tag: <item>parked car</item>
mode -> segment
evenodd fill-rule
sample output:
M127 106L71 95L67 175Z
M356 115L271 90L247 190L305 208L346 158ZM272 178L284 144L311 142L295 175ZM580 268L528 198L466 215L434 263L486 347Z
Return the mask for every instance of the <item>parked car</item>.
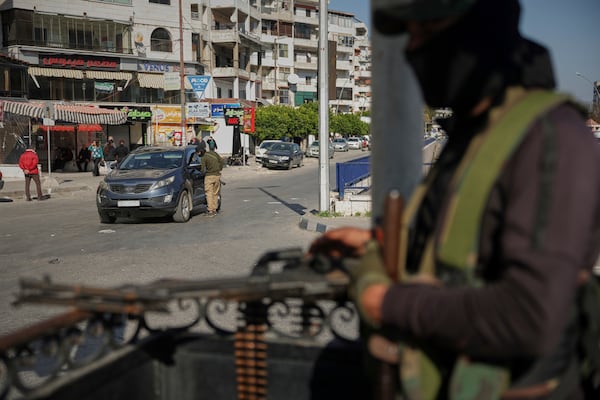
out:
M269 150L265 154L262 159L263 166L270 168L283 168L292 169L295 164L300 168L303 164L303 160L304 156L298 144L287 142L274 143Z
M273 145L273 144L282 142L280 141L282 140L265 140L256 148L255 153L255 158L256 162L262 162L262 159L265 154Z
M97 189L96 202L101 223L114 223L117 217L148 217L171 216L175 222L186 222L190 219L192 211L196 209L206 210L206 198L204 190L204 174L200 169L200 159L195 152L196 146L184 147L142 147L133 151L101 181ZM220 209L220 196L218 206Z
M319 157L319 141L315 139L309 146L306 152L307 157ZM328 155L330 159L334 157L334 154L335 150L333 145L330 141L328 144L328 149L329 153Z
M348 142L343 138L337 138L333 140L334 151L343 151L345 152L349 150Z
M361 149L362 145L362 141L357 137L351 137L347 139L348 145L350 149Z
M3 176L1 170L0 172L0 190L3 189L4 185Z

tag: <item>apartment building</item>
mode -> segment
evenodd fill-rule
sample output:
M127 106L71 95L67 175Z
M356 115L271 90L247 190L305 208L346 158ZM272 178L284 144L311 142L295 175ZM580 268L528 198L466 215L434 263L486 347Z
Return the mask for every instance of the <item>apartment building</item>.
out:
M106 107L127 107L130 117L127 124L101 127L102 131L76 134L72 146L95 137L102 140L108 136L124 139L133 146L156 142L158 133L162 141L176 130L181 117L179 105L207 99L214 102L224 99L252 104L286 104L294 106L317 99L319 17L318 0L181 0L181 11L178 0L0 0L2 54L27 66L27 93L29 100L94 104ZM348 13L329 9L329 42L334 44L331 59L335 58L335 97L330 95L330 106L340 113L368 109L370 96L368 34L366 26ZM182 65L185 75L209 75L211 79L203 95L196 95L186 79L183 92L179 87ZM198 134L214 125L211 121L196 119L185 128L191 134ZM173 117L161 127L153 123L152 114Z

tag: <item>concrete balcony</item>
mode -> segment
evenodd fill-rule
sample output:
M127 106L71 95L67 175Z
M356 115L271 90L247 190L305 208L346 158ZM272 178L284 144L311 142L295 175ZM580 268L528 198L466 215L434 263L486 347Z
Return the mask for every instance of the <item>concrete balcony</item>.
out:
M304 15L295 15L294 18L294 22L315 25L319 25L319 21L318 16L314 15L310 17L308 17Z
M217 30L213 29L211 32L210 38L213 43L226 43L237 42L239 41L238 32L234 29L229 29Z
M262 84L262 89L265 90L275 90L275 82L273 81L263 81Z
M310 48L317 49L318 47L318 38L314 37L313 39L311 36L311 39L308 39L294 38L293 42L294 46L306 48Z
M251 78L251 73L245 70L239 68L231 67L217 67L213 69L212 74L213 78L242 78L248 80Z
M336 62L336 69L341 70L350 70L352 67L350 61L346 61L338 60Z
M294 64L294 68L298 69L309 70L314 70L314 71L318 70L318 64L315 59L315 61L310 62L304 61L295 61Z
M294 21L294 16L292 10L288 10L272 8L263 7L261 10L261 16L267 19L287 21L290 22Z
M312 92L316 93L317 92L317 88L316 85L304 84L297 84L296 86L296 90L299 92Z
M372 71L360 70L354 72L354 77L357 78L370 78L372 77L371 72Z

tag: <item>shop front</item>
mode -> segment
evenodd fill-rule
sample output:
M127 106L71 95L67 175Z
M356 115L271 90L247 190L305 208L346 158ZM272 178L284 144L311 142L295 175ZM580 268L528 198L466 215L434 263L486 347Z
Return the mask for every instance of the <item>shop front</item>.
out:
M63 166L61 160L73 161L79 148L83 145L89 145L93 140L106 141L108 127L127 124L126 114L118 110L101 109L95 106L72 104L59 104L48 102L3 101L4 119L9 122L0 129L0 137L11 138L8 144L12 149L0 160L1 164L18 164L18 157L29 145L37 151L43 171L48 171L48 167L56 169L75 168L74 162L67 163ZM59 159L58 165L54 162Z
M190 117L186 118L185 125L186 132L185 137L182 137L181 116L181 106L161 105L152 106L152 144L163 146L178 146L185 142L189 142L193 137L200 138L203 136L202 131L212 132L214 128L214 123L199 117Z

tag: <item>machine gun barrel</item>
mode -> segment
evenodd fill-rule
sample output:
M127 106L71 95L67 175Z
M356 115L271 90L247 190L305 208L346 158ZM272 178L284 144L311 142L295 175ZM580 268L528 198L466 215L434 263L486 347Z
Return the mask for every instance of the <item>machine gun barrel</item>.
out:
M163 279L144 285L127 285L115 288L102 288L54 283L47 277L42 280L24 279L20 282L21 289L14 304L35 303L70 306L83 311L98 312L121 313L137 315L148 311L161 312L168 312L168 303L174 300L179 300L187 298L220 299L243 302L256 301L266 298L273 300L298 297L305 299L330 299L344 297L349 279L345 273L338 269L333 268L321 259L304 259L301 249L291 249L270 252L265 254L254 267L250 276L201 280ZM281 272L273 272L271 267L277 263L283 264Z

